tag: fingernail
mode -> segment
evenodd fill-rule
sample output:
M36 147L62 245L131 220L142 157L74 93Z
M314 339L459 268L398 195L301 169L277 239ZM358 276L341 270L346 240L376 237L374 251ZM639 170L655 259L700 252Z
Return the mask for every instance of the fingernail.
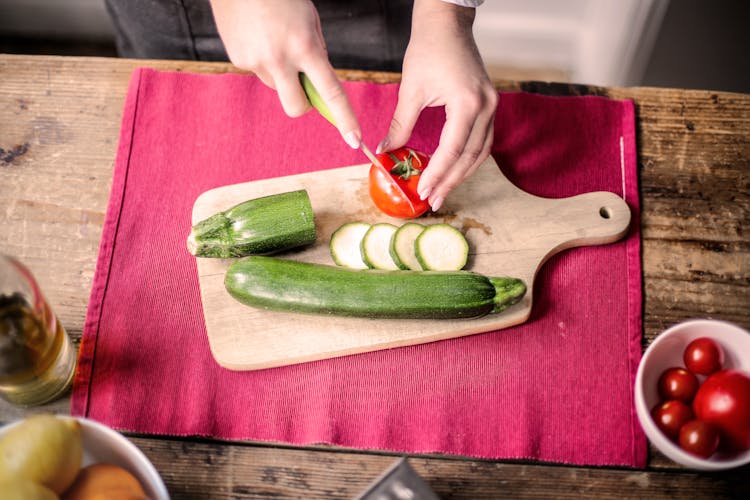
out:
M387 148L390 142L390 141L389 137L385 137L377 147L376 150L376 154L379 154L385 151L386 151Z
M432 191L432 187L428 187L417 193L420 195L420 200L424 200L428 198Z
M441 207L444 200L444 198L440 196L439 196L434 199L435 200L431 203L432 211L435 212Z
M358 149L360 146L360 139L355 131L351 131L346 133L343 137L346 143L353 149Z

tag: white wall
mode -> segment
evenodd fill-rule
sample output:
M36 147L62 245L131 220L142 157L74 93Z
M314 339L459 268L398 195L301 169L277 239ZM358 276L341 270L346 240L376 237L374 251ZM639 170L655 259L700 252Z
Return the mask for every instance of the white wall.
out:
M477 11L474 31L478 46L488 66L511 66L531 68L546 68L567 75L570 81L603 85L629 85L639 82L649 56L665 10L669 0L487 0Z
M7 35L61 37L74 37L80 39L111 39L113 35L113 29L104 4L104 0L0 0L0 33Z

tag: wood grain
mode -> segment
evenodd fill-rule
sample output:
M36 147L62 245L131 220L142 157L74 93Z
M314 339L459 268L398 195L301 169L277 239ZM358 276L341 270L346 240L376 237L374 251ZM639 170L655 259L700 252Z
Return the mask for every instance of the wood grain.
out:
M401 456L388 453L361 453L348 450L333 450L326 448L296 448L264 445L222 444L191 440L158 440L135 438L135 442L161 471L168 470L176 473L164 478L170 493L176 498L202 498L209 491L211 498L354 498ZM739 474L709 474L694 472L654 471L602 468L582 468L565 466L476 460L442 456L409 457L409 463L439 496L446 499L551 498L588 498L607 499L640 498L700 499L747 498L750 493L750 484Z
M111 182L123 103L131 70L142 65L162 70L213 73L235 71L231 65L218 63L0 55L0 251L18 256L31 268L56 311L76 342L80 339ZM666 327L684 319L710 316L750 327L750 240L747 233L750 220L750 95L698 90L643 88L607 88L540 82L496 81L498 90L535 92L551 95L596 95L633 100L636 106L639 174L642 209L644 304L644 346ZM257 443L232 444L192 438L138 437L134 440L156 464L174 498L246 498L276 496L282 498L349 498L396 459L393 455L275 446ZM410 462L444 498L554 497L637 498L748 498L748 467L715 474L687 472L654 451L647 471L467 460L443 457L415 457ZM0 423L38 412L67 413L68 399L34 409L19 408L0 401ZM340 71L342 79L397 82L398 74Z
M423 224L448 223L464 232L470 247L467 269L488 276L508 276L522 279L527 286L527 293L519 303L500 313L469 320L382 320L294 314L248 307L231 298L224 286L224 275L232 260L198 258L197 267L207 333L212 354L220 365L235 370L254 370L447 339L505 328L525 322L532 311L535 276L545 261L560 251L578 246L612 243L624 235L630 224L630 209L619 195L608 192L591 192L568 198L546 199L526 193L512 184L490 156L473 176L456 188L441 210L420 219ZM387 217L372 204L366 191L368 170L366 164L219 187L201 194L194 204L192 218L194 224L249 199L301 189L308 193L315 216L317 237L314 244L286 255L289 259L332 265L329 244L332 233L344 223L355 221L370 223L387 222L400 226L404 220ZM339 200L351 197L352 203L341 206ZM501 213L511 213L514 217L496 217ZM300 328L300 319L304 319L304 328ZM331 177L340 181L330 184Z

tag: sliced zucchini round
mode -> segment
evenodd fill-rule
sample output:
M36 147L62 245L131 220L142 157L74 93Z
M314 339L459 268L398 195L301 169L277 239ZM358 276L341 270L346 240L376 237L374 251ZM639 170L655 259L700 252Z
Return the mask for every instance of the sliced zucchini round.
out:
M408 222L404 224L394 233L389 251L394 261L399 268L405 270L422 270L422 267L417 259L415 251L415 242L417 238L424 230L425 226L421 224L413 222Z
M372 225L363 237L361 247L362 258L365 264L370 268L388 270L398 270L399 268L390 253L391 240L398 228L394 225L389 223L377 223Z
M330 242L330 251L333 261L338 265L353 269L367 269L368 265L363 261L361 249L361 243L364 236L370 228L370 224L362 222L352 222L341 225L332 235Z
M468 242L460 231L448 224L441 223L429 226L420 233L415 242L415 251L417 259L424 270L449 271L461 270L467 263L469 247Z

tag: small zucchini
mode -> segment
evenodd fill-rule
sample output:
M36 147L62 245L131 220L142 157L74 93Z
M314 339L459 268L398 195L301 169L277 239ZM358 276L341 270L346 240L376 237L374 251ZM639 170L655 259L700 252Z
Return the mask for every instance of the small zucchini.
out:
M519 279L502 277L494 278L467 271L440 272L436 271L408 271L360 270L260 256L251 256L236 261L229 266L225 276L225 286L230 295L243 304L263 309L369 318L432 319L474 318L501 311L520 300L526 292L526 285Z
M313 213L308 194L305 189L248 200L225 211L217 213L193 226L187 242L189 252L198 257L232 258L256 254L267 254L313 243L316 237Z

